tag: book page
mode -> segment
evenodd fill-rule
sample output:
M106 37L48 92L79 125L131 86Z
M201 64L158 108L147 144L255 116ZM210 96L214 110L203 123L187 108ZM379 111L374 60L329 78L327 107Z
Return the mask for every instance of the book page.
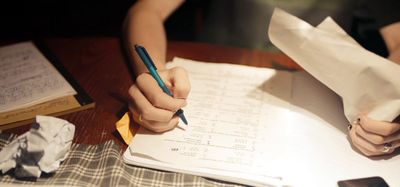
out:
M227 64L217 64L194 62L189 60L175 59L173 65L179 65L188 70L192 87L188 100L188 105L184 110L189 123L186 130L178 128L160 135L155 135L143 129L137 133L130 147L131 152L149 156L156 160L176 165L183 165L193 167L223 170L250 175L269 176L266 170L274 168L276 161L284 151L274 143L265 143L275 135L274 129L285 121L291 92L291 73L269 69ZM272 153L265 150L277 150Z
M31 42L26 42L3 47L0 48L0 112L5 112L22 108L65 96L77 94L75 91L54 67Z

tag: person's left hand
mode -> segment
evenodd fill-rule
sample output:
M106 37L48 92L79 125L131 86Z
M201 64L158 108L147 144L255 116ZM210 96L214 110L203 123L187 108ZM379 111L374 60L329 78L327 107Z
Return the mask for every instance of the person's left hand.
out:
M389 154L393 152L397 147L400 147L400 126L399 122L400 116L395 119L393 123L387 122L374 120L364 115L360 116L359 123L353 124L350 133L350 137L354 146L367 156L375 156Z

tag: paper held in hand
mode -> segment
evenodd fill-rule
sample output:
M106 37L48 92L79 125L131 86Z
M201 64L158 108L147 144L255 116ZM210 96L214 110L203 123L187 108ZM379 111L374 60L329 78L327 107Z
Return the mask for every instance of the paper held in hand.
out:
M358 115L362 113L376 120L391 121L395 119L400 113L400 66L363 48L329 17L316 27L312 26L296 17L292 16L280 9L275 9L273 16L271 20L268 33L271 42L305 69L305 70L342 97L346 116L351 123L356 120Z

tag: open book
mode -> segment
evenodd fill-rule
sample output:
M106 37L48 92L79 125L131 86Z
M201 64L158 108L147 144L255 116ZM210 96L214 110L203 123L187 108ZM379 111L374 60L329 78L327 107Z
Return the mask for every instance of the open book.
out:
M391 185L400 185L400 179L397 172L400 165L400 155L387 160L383 157L371 159L364 156L353 149L347 137L347 124L340 98L328 88L304 72L288 72L265 68L260 68L229 64L197 62L190 60L176 58L168 66L181 66L188 70L192 87L188 100L188 105L184 110L189 123L186 129L178 128L162 134L155 134L141 128L124 154L125 163L152 168L186 173L244 184L258 186L279 186L283 185L306 186L337 186L337 180L375 176L381 176Z
M32 42L24 42L7 46L0 47L0 129L12 128L16 126L33 122L36 115L51 115L55 116L89 108L95 106L91 99L77 83L70 77L66 71L49 52L44 45L36 45Z

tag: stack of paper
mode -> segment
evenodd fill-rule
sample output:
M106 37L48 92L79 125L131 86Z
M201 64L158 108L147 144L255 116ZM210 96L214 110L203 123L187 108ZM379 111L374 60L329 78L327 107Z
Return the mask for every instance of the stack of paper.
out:
M341 105L340 98L329 89L304 72L290 73L270 69L224 64L204 63L181 59L175 59L171 65L185 67L189 72L192 90L188 99L189 104L185 109L185 115L191 121L186 131L178 128L162 134L154 134L143 129L138 132L124 155L125 161L130 164L171 171L187 173L250 185L261 186L278 186L282 184L305 186L335 186L338 180L379 175L383 177L391 184L400 184L400 180L395 172L400 164L400 156L394 157L388 160L377 158L373 160L366 157L355 151L347 139L347 124Z

